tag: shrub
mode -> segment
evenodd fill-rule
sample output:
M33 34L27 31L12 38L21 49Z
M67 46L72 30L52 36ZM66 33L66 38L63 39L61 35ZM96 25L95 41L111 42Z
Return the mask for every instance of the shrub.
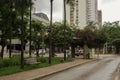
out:
M4 67L3 66L3 60L4 59L0 58L0 68Z
M37 60L38 62L45 63L47 62L47 59L44 57L38 57Z
M14 65L20 65L20 57L14 57L10 59L12 60L11 64Z
M6 67L13 65L12 64L11 65L12 61L11 59L4 59L3 62L3 66Z
M20 65L20 58L16 57L12 57L14 58L2 59L0 59L0 68L5 67L13 66L18 65Z

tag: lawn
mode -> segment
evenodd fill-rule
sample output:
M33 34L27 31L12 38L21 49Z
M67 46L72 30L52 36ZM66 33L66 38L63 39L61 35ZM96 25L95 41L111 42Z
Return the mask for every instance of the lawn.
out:
M63 58L52 58L52 62L50 65L48 62L48 58L44 57L43 59L43 57L40 57L36 59L41 62L40 64L26 65L24 65L24 69L21 69L20 66L20 61L18 59L20 58L10 59L4 60L0 59L0 76L8 75L20 72L34 69L46 67L58 64L62 63L67 62L73 61L74 60L70 58L65 61L63 61Z

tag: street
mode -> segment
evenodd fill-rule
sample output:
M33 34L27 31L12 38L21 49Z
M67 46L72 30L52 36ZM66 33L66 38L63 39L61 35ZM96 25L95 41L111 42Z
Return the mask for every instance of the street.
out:
M120 72L119 74L119 69L116 68L119 68L120 60L120 56L110 56L112 57L108 56L110 57L106 57L100 60L95 61L87 64L85 64L81 66L76 67L62 72L52 75L49 76L44 78L38 80L120 80L119 76Z

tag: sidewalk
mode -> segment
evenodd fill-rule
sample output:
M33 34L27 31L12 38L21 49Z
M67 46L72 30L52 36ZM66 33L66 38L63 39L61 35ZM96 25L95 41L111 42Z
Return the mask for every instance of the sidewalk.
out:
M4 76L0 77L0 80L35 80L39 78L44 77L51 74L55 74L55 73L69 69L73 67L87 63L96 60L94 59L87 60L83 59L76 59L75 61L66 63L62 63L57 65L52 66L43 68L32 70L27 71L14 74L6 76Z

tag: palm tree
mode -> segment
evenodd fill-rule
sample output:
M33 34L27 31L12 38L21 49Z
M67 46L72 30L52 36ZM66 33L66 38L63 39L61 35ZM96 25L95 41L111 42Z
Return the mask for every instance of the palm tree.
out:
M12 32L12 14L13 4L13 0L10 0L10 25L11 23L10 29L9 42L9 58L11 58L11 44Z
M29 24L30 28L29 31L30 29L30 39L29 42L30 40L29 51L29 56L31 56L31 32L32 34L31 29L31 16L32 4L32 0L30 0L30 26Z
M70 4L70 7L73 7L73 3L74 5L73 1L75 0L63 0L64 8L64 60L66 60L66 36L65 35L66 31L65 33L66 29L66 4ZM72 13L74 13L73 11ZM71 21L71 20L70 19L70 21Z
M66 60L66 39L65 38L66 38L65 34L66 26L66 0L63 1L64 3L64 60Z
M22 0L21 5L21 67L23 70L24 66L24 0Z
M52 21L53 9L53 0L50 0L50 26L49 30L50 28L49 38L50 42L49 47L49 64L51 64L52 51Z

